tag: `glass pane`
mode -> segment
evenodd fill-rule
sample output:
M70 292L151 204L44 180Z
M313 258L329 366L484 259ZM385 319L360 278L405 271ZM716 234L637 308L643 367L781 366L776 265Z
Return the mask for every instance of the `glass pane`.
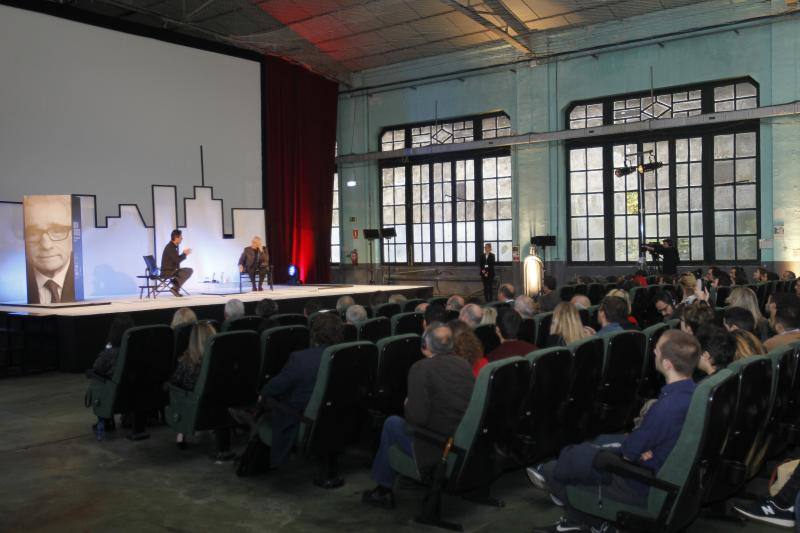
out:
M483 158L483 178L492 178L497 176L497 171L496 158Z
M510 156L505 156L497 158L497 176L502 176L504 177L511 176L511 160Z
M732 158L734 154L733 145L734 147L734 135L718 135L714 137L714 159Z
M679 238L677 241L677 245L679 256L681 260L690 260L690 246L688 238Z
M605 256L604 241L600 240L593 240L589 242L589 261L605 261Z
M603 196L600 192L596 194L591 194L587 195L588 199L588 215L603 215Z
M715 184L719 184L732 183L734 176L734 160L722 160L714 162L714 180Z
M588 218L588 226L589 230L588 235L591 238L596 239L600 239L604 238L604 219L599 217Z
M736 134L736 156L741 157L756 156L756 132L750 132L748 133Z
M571 218L571 236L573 239L577 238L581 239L587 237L587 218Z
M718 211L714 213L715 227L715 233L718 235L730 235L734 234L734 211Z
M573 261L587 261L588 259L587 241L583 240L573 240L571 244L571 253Z
M585 195L571 195L571 213L573 216L577 215L579 216L587 214L587 211ZM488 216L485 218L494 218Z
M715 209L731 209L734 207L733 202L733 187L729 186L724 186L720 187L715 187L714 196L714 205Z
M736 211L736 234L757 234L757 223L756 212L753 210L749 210L745 211Z
M493 179L483 179L483 195L484 199L491 199L497 197L497 186L496 188L497 181Z
M714 92L714 97L715 101L722 100L730 99L734 98L734 85L726 85L719 87L715 87Z
M744 185L736 187L736 208L756 208L756 192L755 185Z
M688 185L688 176L689 168L688 164L677 164L676 167L676 186L680 187L684 187Z
M603 192L603 175L602 171L591 171L587 173L587 191L592 192Z
M694 236L698 236L703 234L703 222L702 213L691 213L690 217L691 229L691 234Z
M603 169L603 160L602 151L603 151L601 147L596 147L594 148L590 148L586 150L587 154L587 160L586 164L588 169Z
M734 244L734 237L719 237L715 239L715 254L717 260L731 260L735 259Z
M757 257L757 238L754 236L747 236L743 237L737 237L737 259L741 260L756 259Z
M748 158L746 159L737 159L735 167L736 169L736 182L755 182L756 174L755 158Z
M509 178L501 178L497 180L497 190L498 198L510 198L512 195L512 184L510 176Z
M615 261L627 261L627 255L626 240L615 240Z
M586 149L571 149L570 152L570 171L586 170Z
M676 215L677 229L677 233L680 235L685 235L689 234L689 218L687 213L679 213Z
M699 188L690 188L690 211L698 211L702 210L702 190Z
M703 260L704 256L704 251L703 242L702 238L691 238L691 248L692 260Z
M702 186L702 163L690 163L690 186Z

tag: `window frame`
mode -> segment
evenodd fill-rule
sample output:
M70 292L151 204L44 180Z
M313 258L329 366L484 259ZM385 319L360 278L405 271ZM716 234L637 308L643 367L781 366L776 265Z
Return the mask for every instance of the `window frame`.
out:
M378 167L379 210L378 221L383 227L383 190L382 175L385 168L405 167L405 202L406 262L387 261L384 252L384 243L380 247L380 259L382 263L394 265L426 265L437 266L470 265L476 262L483 248L483 157L511 157L510 146L477 150L458 150L442 154L426 155L410 157L400 157L380 160ZM452 210L450 223L452 227L450 246L452 246L451 262L438 261L435 252L433 218L426 224L430 224L431 255L432 261L416 261L414 257L413 218L413 192L412 167L416 165L431 165L428 187L433 187L433 164L444 163L451 165L450 180L454 192L456 185L456 161L473 160L474 197L475 211L474 215L475 233L474 254L475 260L458 261L457 215L459 199L453 193L449 202ZM482 124L484 119L500 117L510 118L506 112L498 111L484 114L454 117L433 121L418 122L400 125L383 127L378 134L378 144L382 146L381 140L386 132L396 130L405 130L405 148L410 148L412 142L411 129L433 125L437 123L473 121L473 140L482 140ZM443 145L433 144L426 146L456 146L463 143L448 143ZM511 260L498 261L498 265L511 264ZM434 198L430 197L428 207L432 206ZM512 159L512 192L514 180ZM512 247L515 242L512 235L510 240ZM514 207L512 201L512 221ZM513 124L509 135L513 133Z

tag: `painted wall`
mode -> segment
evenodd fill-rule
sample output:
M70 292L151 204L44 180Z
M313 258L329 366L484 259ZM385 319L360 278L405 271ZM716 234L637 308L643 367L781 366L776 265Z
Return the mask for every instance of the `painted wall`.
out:
M525 63L468 72L482 64L480 55L473 52L423 60L364 72L359 82L364 86L415 79L398 87L375 89L371 96L360 93L342 94L339 109L339 154L377 151L379 132L384 126L500 110L509 113L515 133L564 130L564 110L571 101L650 89L650 67L656 88L751 75L760 85L761 106L800 101L800 15L779 21L745 23L714 32L663 39L661 45L654 43L596 52L592 55L565 57L540 64ZM800 205L797 201L800 184L800 118L767 119L761 125L761 208L762 238L771 238L773 221L785 223L785 237L773 249L762 249L762 261L800 262ZM526 252L530 234L556 233L559 237L557 249L548 253L550 259L566 262L565 150L558 142L511 148L515 173L515 240ZM340 166L341 183L354 179L356 187L342 187L342 231L344 253L356 246L364 263L368 258L364 240L352 240L350 217L356 217L359 229L380 224L377 163ZM462 69L461 79L430 82L418 78ZM497 54L487 48L486 57L496 61Z

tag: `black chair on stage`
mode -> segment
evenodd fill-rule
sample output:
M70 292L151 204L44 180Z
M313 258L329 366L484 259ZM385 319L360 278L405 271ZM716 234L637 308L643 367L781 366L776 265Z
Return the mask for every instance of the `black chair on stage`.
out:
M154 255L147 255L143 257L146 267L145 274L137 277L142 280L143 285L139 285L140 292L139 296L141 300L145 294L147 298L156 298L159 293L171 293L171 284L173 280L173 273L162 273L156 262ZM181 287L179 291L186 295L190 294Z
M250 282L250 275L246 272L239 272L239 293L244 293L244 282ZM273 265L269 265L265 275L265 280L269 286L270 291L274 291L273 284L273 278L272 274L273 270ZM257 290L255 286L251 281L251 286L253 291Z

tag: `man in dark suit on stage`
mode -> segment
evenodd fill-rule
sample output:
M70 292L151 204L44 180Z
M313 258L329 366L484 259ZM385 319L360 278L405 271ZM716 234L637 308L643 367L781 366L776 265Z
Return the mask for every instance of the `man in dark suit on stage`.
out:
M24 238L26 247L27 272L27 287L28 303L37 304L45 304L71 302L75 300L71 205L69 196L43 196L26 199L24 214L25 222Z
M495 275L495 256L492 252L492 246L488 242L484 247L484 252L479 259L480 270L480 274L483 285L484 300L488 303L494 299L493 286Z
M172 277L172 283L170 291L176 297L181 297L180 290L181 286L189 279L193 272L192 268L181 268L180 263L192 252L191 248L186 248L181 254L179 251L179 246L183 239L182 232L178 229L174 229L171 234L171 241L166 244L162 253L161 264L161 272L163 276Z

